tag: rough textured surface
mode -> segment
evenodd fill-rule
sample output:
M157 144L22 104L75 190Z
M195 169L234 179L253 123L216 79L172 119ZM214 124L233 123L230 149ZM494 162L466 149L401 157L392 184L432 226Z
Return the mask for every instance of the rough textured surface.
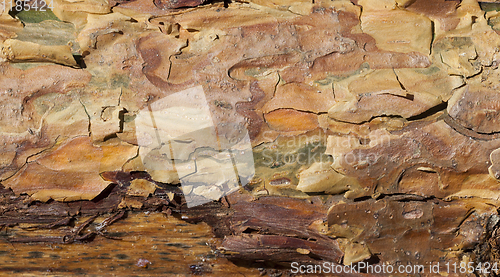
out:
M261 274L289 274L291 262L320 264L324 261L345 265L364 261L374 265L422 264L451 262L495 263L499 258L498 219L500 167L499 83L500 5L469 0L457 1L400 0L272 1L217 2L191 1L76 1L55 0L53 10L36 15L25 11L16 14L2 9L0 16L0 222L5 240L29 251L29 243L73 244L66 251L110 247L116 238L108 231L125 219L127 211L140 222L144 211L161 211L171 217L154 216L157 225L165 220L179 226L185 225L170 215L177 215L190 224L209 224L213 234L189 224L194 233L217 237L210 249L219 256L212 268L203 263L171 269L176 274L258 273L250 267L262 267ZM127 266L142 270L153 267L159 261L140 256ZM153 236L143 246L158 239L154 232L142 231L121 236ZM20 267L6 265L6 272L18 271ZM246 269L227 264L231 260ZM97 275L108 271L93 268Z

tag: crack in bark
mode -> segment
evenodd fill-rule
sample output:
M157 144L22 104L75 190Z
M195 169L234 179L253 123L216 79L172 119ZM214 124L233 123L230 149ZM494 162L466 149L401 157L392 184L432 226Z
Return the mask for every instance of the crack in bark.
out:
M88 134L90 137L91 133L91 117L81 99L79 99L79 101L81 104L88 118Z
M465 127L456 122L452 117L447 114L444 114L443 117L444 121L452 128L459 133L467 137L470 137L475 139L484 141L495 140L500 138L500 132L495 132L487 134L483 133L479 133Z

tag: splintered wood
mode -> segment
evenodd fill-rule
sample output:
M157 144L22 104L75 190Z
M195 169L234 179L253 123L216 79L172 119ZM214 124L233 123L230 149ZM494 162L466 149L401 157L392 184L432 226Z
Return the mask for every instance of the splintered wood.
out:
M498 230L500 197L500 66L500 5L494 1L366 0L293 1L289 0L225 2L194 0L77 1L53 0L53 10L15 12L9 3L0 9L0 224L6 242L40 257L50 255L30 243L58 243L89 242L61 248L65 251L84 251L96 256L101 246L113 252L112 230L120 219L124 228L136 228L134 221L148 220L144 211L162 211L166 216L155 216L155 224L185 225L172 216L176 215L191 223L208 224L212 229L192 228L194 236L219 238L211 243L215 266L174 267L171 273L211 274L237 272L269 274L293 273L292 262L315 265L327 262L344 266L364 262L374 265L439 265L445 273L445 263L494 264L500 257ZM139 230L122 233L120 247L125 247L128 235L158 237L155 232ZM137 264L129 267L146 268L160 262L137 256ZM16 271L40 271L6 263L0 252L0 264ZM96 274L109 271L89 266ZM464 272L448 271L448 276L457 276ZM489 276L486 271L468 273ZM54 263L51 267L64 267L64 263ZM186 238L186 244L200 243Z

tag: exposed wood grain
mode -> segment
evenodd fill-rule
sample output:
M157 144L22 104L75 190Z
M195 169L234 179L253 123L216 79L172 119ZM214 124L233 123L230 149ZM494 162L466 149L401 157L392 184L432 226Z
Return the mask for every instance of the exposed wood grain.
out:
M211 228L206 223L190 224L173 216L168 216L160 212L131 212L123 219L106 228L106 237L99 236L90 242L79 242L71 244L64 244L53 241L41 241L37 243L10 243L5 240L5 235L10 236L14 234L19 237L43 235L56 237L63 233L62 229L44 230L27 230L23 225L12 228L3 228L1 232L4 238L0 243L0 275L12 274L56 276L67 275L86 275L101 276L106 275L131 276L184 276L188 275L215 276L260 276L257 268L238 267L224 258L218 257L214 250L217 240L213 235ZM101 224L104 217L98 217L94 223ZM144 265L140 264L141 259L149 261Z

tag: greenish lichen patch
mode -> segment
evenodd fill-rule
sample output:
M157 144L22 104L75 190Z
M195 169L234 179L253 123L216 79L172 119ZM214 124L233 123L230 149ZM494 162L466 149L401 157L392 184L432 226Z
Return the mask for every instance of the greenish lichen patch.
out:
M50 9L40 10L36 10L32 9L34 10L24 10L16 14L17 17L24 23L39 23L43 21L50 20L60 21L54 14Z

